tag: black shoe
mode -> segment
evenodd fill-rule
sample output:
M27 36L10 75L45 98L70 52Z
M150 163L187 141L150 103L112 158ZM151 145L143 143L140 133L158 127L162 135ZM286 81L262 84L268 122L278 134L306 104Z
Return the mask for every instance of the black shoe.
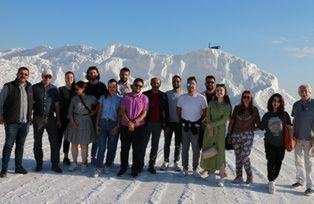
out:
M307 191L304 192L304 195L308 196L313 195L314 191L313 189L309 188L305 190Z
M50 169L53 171L57 173L61 173L64 171L57 165L55 166L54 166Z
M4 178L7 177L7 171L5 170L1 170L0 174L0 178Z
M138 176L138 172L132 172L131 175L133 178L137 177Z
M70 164L70 159L65 157L63 160L63 164L67 165L65 166L70 166L71 162Z
M42 168L42 164L37 164L35 168L36 173L37 172L41 171L43 167Z
M96 165L97 159L95 158L91 158L91 165L94 166Z
M122 176L127 170L128 169L121 168L117 175L118 176Z
M26 174L29 172L27 170L22 167L18 167L20 168L15 169L15 173L18 174Z
M156 174L156 169L152 166L151 165L148 169L148 171L152 174Z
M302 183L297 182L293 184L292 185L291 187L293 188L296 188L304 185L300 184Z

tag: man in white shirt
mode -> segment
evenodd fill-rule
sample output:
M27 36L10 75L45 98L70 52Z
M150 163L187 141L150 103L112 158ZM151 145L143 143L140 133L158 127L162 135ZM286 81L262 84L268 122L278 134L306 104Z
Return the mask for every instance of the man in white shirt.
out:
M177 114L181 120L182 128L182 157L183 175L188 175L188 169L189 151L190 143L192 144L193 158L193 176L200 177L200 173L198 171L199 160L200 154L199 140L199 136L201 128L201 121L205 118L206 114L207 107L208 105L205 96L201 95L202 94L197 93L197 79L193 76L187 79L187 89L188 93L181 95L178 100L177 105Z

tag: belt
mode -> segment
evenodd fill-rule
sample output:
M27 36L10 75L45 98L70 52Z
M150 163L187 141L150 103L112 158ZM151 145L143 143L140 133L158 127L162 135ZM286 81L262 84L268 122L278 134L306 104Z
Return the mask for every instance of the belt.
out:
M109 118L103 118L100 120L104 120L106 122L117 122Z
M195 127L200 127L200 125L198 124L194 124ZM181 127L185 127L185 123L180 124L183 126Z

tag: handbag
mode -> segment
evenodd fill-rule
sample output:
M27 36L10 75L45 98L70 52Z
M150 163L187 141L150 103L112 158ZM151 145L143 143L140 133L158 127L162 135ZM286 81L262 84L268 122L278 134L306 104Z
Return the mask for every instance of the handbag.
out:
M290 127L286 126L284 128L284 143L285 149L289 152L290 152L295 148L297 141L296 142L296 137L295 137L293 128L288 128Z
M231 138L231 135L233 132L236 121L236 115L234 119L234 120L230 133L227 134L225 138L225 150L232 150L234 149L231 140L232 142Z
M227 134L227 136L225 138L225 150L233 150L234 149L232 144L231 141L231 134Z
M202 150L202 158L204 159L208 159L213 157L217 155L218 153L216 146L215 145L205 150Z

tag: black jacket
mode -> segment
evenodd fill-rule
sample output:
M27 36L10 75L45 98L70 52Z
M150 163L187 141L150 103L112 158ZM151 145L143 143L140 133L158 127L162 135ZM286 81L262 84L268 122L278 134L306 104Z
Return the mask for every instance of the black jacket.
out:
M21 94L20 92L18 80L17 79L15 80L7 83L3 86L7 86L8 90L8 94L4 102L3 109L3 118L7 124L14 123L19 123L20 116L20 112L21 100L20 101ZM27 115L27 119L29 123L31 120L33 101L33 97L31 85L28 81L25 88L26 89L28 104Z
M158 91L159 98L160 104L159 103L160 117L160 121L163 127L169 122L169 111L167 95L163 92L162 91ZM148 97L149 101L149 107L148 112L146 117L146 121L149 119L152 112L152 90L149 90L142 93L144 94Z

